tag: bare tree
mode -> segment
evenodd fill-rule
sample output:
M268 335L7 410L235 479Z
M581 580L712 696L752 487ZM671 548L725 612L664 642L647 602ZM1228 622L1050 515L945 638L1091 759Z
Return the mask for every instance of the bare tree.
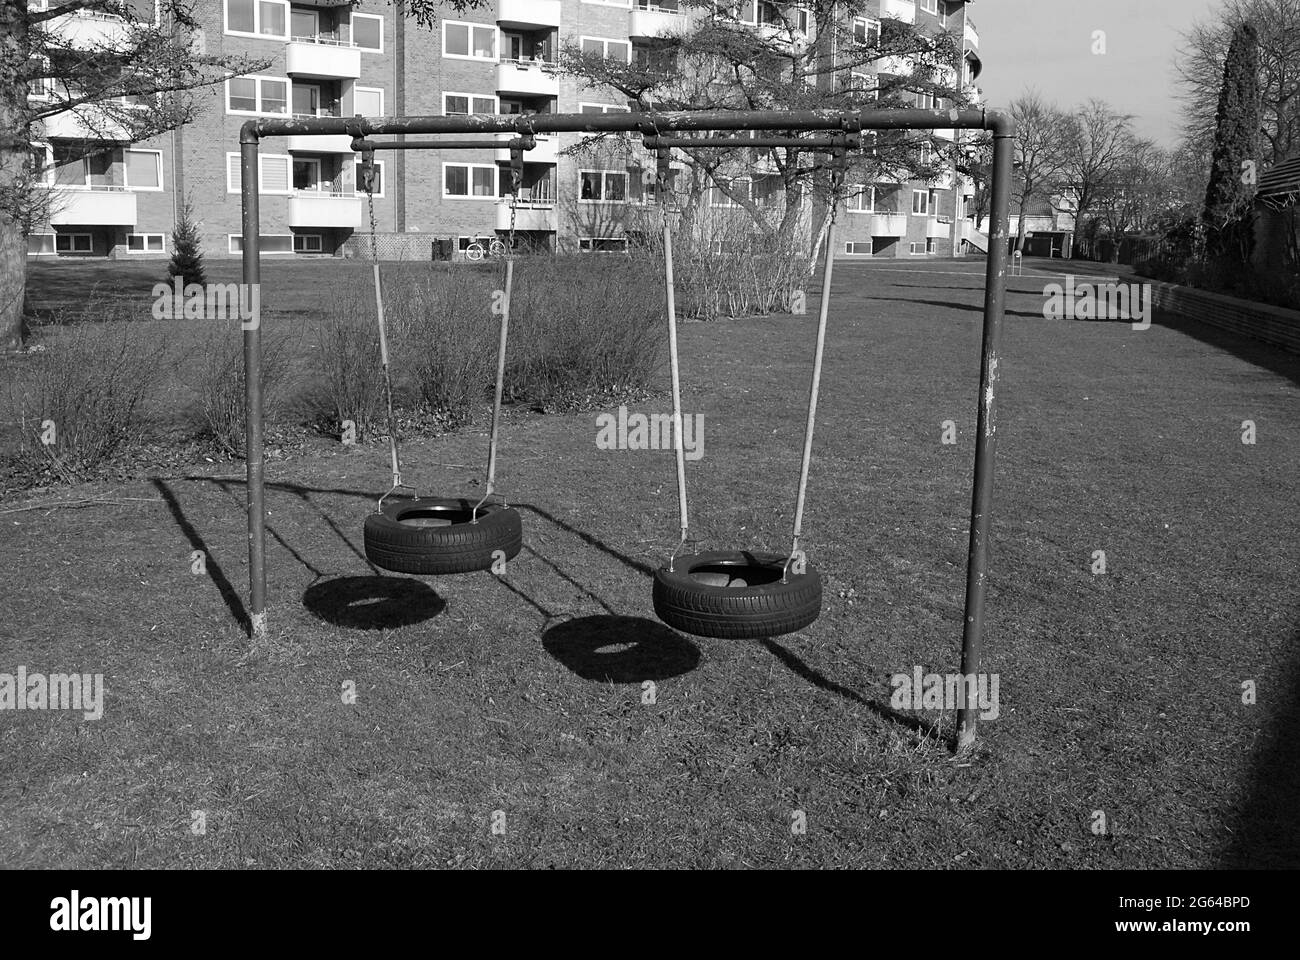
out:
M1074 245L1076 249L1083 234L1085 221L1094 210L1098 197L1126 164L1131 156L1132 146L1131 116L1118 113L1102 100L1093 98L1073 112L1074 148L1068 157L1064 172L1064 183L1071 196L1075 218Z
M1037 92L1030 90L1011 103L1010 112L1017 124L1014 158L1015 172L1013 180L1012 196L1019 208L1017 250L1023 250L1025 238L1025 224L1030 204L1035 200L1050 201L1068 185L1067 173L1072 158L1078 151L1078 130L1072 118L1054 105L1046 104Z
M869 14L866 0L815 0L801 4L757 3L759 29L737 17L741 4L730 7L707 0L680 0L681 10L696 14L682 33L664 38L631 63L570 46L564 50L561 66L587 86L615 93L645 110L781 110L890 108L922 104L965 106L961 84L961 39L948 34L926 35L913 25L886 18L876 32L855 27L854 16ZM683 151L687 165L702 176L683 180L705 185L747 215L758 232L793 239L810 196L815 200L808 256L815 261L831 203L842 200L860 184L907 179L935 179L943 173L945 143L926 133L882 131L863 136L868 148L854 157L843 187L833 192L827 155L779 148L747 149L688 148ZM755 194L753 171L763 171L771 186ZM683 216L688 219L704 194L684 198Z

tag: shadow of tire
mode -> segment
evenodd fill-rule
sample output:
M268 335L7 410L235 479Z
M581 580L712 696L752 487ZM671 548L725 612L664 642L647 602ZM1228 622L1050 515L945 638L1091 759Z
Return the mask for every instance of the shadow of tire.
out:
M579 677L600 682L635 683L679 676L693 670L701 660L699 648L680 634L661 623L646 618L602 615L576 618L557 625L544 632L542 639L544 648L556 659Z
M304 593L303 603L312 614L326 622L347 628L368 630L391 629L413 625L434 618L445 609L446 603L431 587L414 578L369 576L340 578L314 584Z

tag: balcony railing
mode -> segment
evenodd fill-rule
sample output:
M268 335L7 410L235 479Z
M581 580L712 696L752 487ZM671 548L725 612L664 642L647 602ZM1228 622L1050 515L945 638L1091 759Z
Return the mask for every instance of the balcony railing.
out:
M291 42L316 44L343 47L358 47L353 41L328 35L316 34L310 34L306 35L292 35Z

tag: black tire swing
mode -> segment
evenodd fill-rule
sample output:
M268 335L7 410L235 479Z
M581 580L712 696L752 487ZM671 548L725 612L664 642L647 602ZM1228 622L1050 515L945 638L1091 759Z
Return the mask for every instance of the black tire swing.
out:
M415 488L402 482L397 423L394 415L387 336L377 253L373 199L373 150L363 151L362 180L369 199L373 270L382 372L384 381L392 471L392 487L379 498L376 510L364 522L364 548L367 559L377 567L398 573L440 575L491 570L498 561L515 557L522 548L522 525L519 513L504 502L487 502L494 492L498 442L513 278L514 214L523 154L512 149L512 221L505 270L505 287L500 310L501 318L497 368L485 494L476 503L464 498L421 497ZM416 495L411 499L388 499L399 490L408 490Z
M831 204L815 353L791 550L786 556L740 550L699 552L677 557L690 538L685 475L671 233L665 207L670 148L659 144L658 131L643 131L654 136L658 159L657 194L662 220L675 451L681 538L666 564L654 572L653 603L656 615L667 625L693 635L724 639L759 639L797 632L819 618L823 589L819 573L808 563L799 545L823 361L834 247L835 203ZM842 175L846 153L843 141L836 147L837 169Z

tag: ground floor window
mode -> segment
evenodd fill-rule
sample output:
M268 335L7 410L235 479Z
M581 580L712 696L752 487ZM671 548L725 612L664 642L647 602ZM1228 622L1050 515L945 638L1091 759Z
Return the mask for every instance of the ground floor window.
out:
M127 249L129 253L165 253L165 235L161 233L127 233Z
M871 241L851 241L845 243L845 253L849 255L871 255L873 251Z
M262 235L260 239L261 253L266 255L281 254L290 254L294 252L294 244L293 235ZM243 252L243 235L228 235L228 249L230 254L239 254Z
M323 235L319 234L295 234L293 240L293 248L295 253L319 253L323 251Z
M923 255L927 253L928 241L921 242L919 241L912 241L909 246L910 254L915 255Z
M627 237L608 238L589 238L580 238L580 250L584 252L625 252L627 248Z
M57 233L56 237L55 250L61 253L84 253L88 254L93 252L93 235L89 233Z

